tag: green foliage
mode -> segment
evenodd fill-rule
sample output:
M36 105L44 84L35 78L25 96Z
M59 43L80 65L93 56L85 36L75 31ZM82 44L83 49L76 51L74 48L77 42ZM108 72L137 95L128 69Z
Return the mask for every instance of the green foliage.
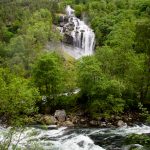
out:
M98 114L102 114L107 117L112 113L117 114L123 111L125 102L122 98L122 94L124 90L124 85L118 80L108 78L103 72L102 74L101 66L99 65L100 63L93 57L86 57L79 61L78 67L79 71L78 70L79 78L79 86L81 89L81 93L84 97L82 98L85 99L84 103L86 103L88 107L87 110L93 115L91 116L95 116Z
M61 58L55 53L48 53L43 55L37 60L37 61L33 67L33 79L35 84L38 88L41 94L42 95L43 95L54 98L58 96L56 95L60 93L62 89L63 73L63 66L61 64Z
M84 10L84 5L80 5L82 4L78 5L75 5L75 9L74 7L75 11L76 16L80 18Z
M142 134L144 135L132 134L130 135L126 138L126 139L125 143L128 144L134 144L132 143L136 144L137 144L137 143L142 145L146 148L147 146L147 149L150 145L150 137L147 135Z
M87 95L92 95L92 92L94 95L94 91L93 90L97 87L94 87L98 85L97 84L103 77L99 76L101 75L101 72L99 64L97 60L93 57L92 57L88 56L90 57L85 57L81 60L80 60L78 65L77 66L78 70L79 69L78 73L79 75L78 80L79 78L79 86L83 92L83 93L87 93Z
M27 35L29 35L34 38L36 42L42 44L46 42L50 38L51 28L52 23L52 19L51 15L49 11L45 9L41 9L40 11L36 11L31 18L29 22L29 25L27 29Z
M9 42L9 41L13 36L14 34L10 31L9 31L7 27L3 27L2 30L2 34L1 32L2 36L1 37L4 41Z
M37 109L35 106L35 105L39 98L39 94L37 89L31 86L30 86L28 81L19 77L17 77L12 74L7 70L5 68L5 70L1 68L0 71L0 92L1 90L0 97L0 102L1 108L0 113L6 116L8 120L12 121L12 120L17 118L19 115L24 114L29 115L32 113L37 111Z
M138 105L140 112L141 110L140 114L140 118L141 116L143 120L146 120L146 122L149 122L149 113L147 109L148 108L142 107L144 106L140 103Z

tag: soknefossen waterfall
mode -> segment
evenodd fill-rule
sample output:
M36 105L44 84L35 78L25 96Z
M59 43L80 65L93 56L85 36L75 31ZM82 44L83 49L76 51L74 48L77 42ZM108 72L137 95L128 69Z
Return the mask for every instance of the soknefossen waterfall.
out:
M74 47L65 46L64 49L65 50L72 56L78 59L79 58L83 56L92 55L93 53L94 48L95 44L95 35L93 31L89 26L85 24L85 22L76 17L74 12L76 11L74 10L68 5L66 8L67 21L61 29L62 34L64 34L64 36L67 32L72 39L72 46Z

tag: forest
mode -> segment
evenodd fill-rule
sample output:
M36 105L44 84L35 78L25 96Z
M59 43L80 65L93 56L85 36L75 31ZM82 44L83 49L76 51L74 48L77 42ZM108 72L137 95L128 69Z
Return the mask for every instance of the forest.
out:
M59 109L65 109L67 113L74 114L81 111L87 116L93 119L104 118L110 119L112 115L121 116L125 113L137 112L141 115L143 120L150 120L149 110L150 106L150 0L54 0L0 0L0 117L4 123L11 125L29 124L33 122L33 118L39 114L52 114ZM93 29L96 36L95 53L90 56L86 56L76 60L64 53L56 49L49 51L46 45L50 42L57 43L62 41L62 36L56 27L59 21L58 14L63 14L67 5L70 5L75 11L77 17L82 19L82 15L86 13L88 25ZM81 89L77 94L73 94L74 89ZM68 93L67 96L61 93Z

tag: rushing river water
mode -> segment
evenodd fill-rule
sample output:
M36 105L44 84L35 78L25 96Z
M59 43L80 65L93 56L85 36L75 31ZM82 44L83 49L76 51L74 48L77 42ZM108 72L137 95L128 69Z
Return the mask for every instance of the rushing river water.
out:
M126 136L135 133L137 134L150 133L150 126L143 125L139 126L137 125L133 127L111 128L75 128L69 129L71 128L63 127L57 128L47 127L47 129L43 129L38 127L28 127L23 130L15 132L13 135L11 144L12 142L15 146L17 142L17 147L21 147L21 150L27 149L26 150L34 149L38 150L41 146L45 150L129 150L131 146L132 145L124 145L124 140ZM6 132L7 134L10 129L11 128L0 128L0 140L1 142L5 140ZM139 150L142 146L137 143L135 144L134 144ZM13 148L10 145L10 150Z

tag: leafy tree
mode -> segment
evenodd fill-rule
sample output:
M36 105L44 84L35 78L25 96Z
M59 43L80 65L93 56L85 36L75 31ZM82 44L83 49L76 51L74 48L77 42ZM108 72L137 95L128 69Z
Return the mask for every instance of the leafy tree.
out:
M36 102L37 102L39 98L39 94L37 89L29 85L29 81L15 76L8 71L10 70L0 68L0 91L1 89L0 98L0 106L1 104L0 114L6 116L9 121L11 121L15 119L20 115L29 115L35 112L36 112L37 108L36 107Z
M79 61L78 69L79 67L78 75L79 73L79 86L81 89L81 93L85 101L80 102L86 104L88 112L89 112L95 117L100 114L102 114L108 117L111 113L118 113L123 111L124 105L125 103L123 99L122 98L122 94L124 90L124 86L123 83L118 80L108 78L102 71L101 67L101 63L94 57L86 57Z
M49 97L49 98L52 97L52 99L58 96L56 95L59 94L62 90L63 72L63 66L62 66L60 57L55 53L49 53L42 55L37 61L33 67L33 72L32 70L33 78L35 84L38 88L42 96L43 95Z
M132 49L132 48L134 44L135 32L134 33L135 27L135 23L130 21L131 20L126 20L122 22L120 22L113 27L113 31L107 36L106 44L110 46L115 48L118 47L120 48L118 49L127 50L125 51Z
M149 99L147 98L148 94L150 85L150 19L144 19L146 20L141 20L141 21L137 23L136 28L136 51L139 53L143 52L144 53L148 56L145 57L145 63L144 67L145 65L144 71L145 71L143 79L145 82L145 84L141 87L141 91L140 98L142 100Z
M79 87L81 88L82 92L87 94L88 96L88 93L92 93L92 89L91 87L95 85L96 85L97 82L100 78L100 76L99 76L101 72L100 69L100 67L97 60L93 57L89 56L90 57L84 57L81 61L80 60L78 65L79 73Z

